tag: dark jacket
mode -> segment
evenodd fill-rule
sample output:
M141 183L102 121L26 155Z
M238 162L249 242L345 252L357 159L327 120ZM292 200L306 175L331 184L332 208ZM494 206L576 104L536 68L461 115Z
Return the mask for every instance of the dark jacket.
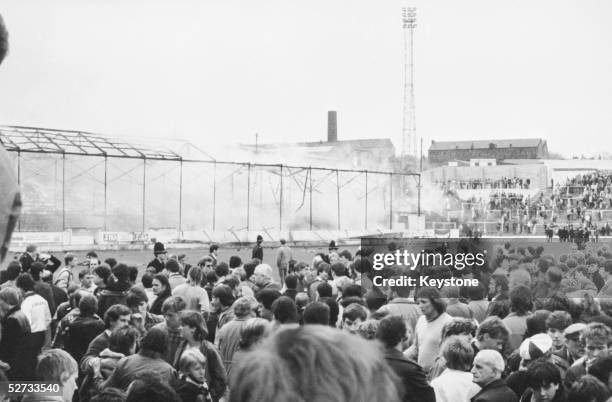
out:
M155 268L157 273L158 273L162 272L165 267L165 264L158 259L156 258L153 259L153 260L148 263L147 268L151 266Z
M107 288L100 292L98 299L98 315L103 318L105 313L111 305L119 304L126 305L126 301L128 292L131 287L130 283L122 282L109 282Z
M252 258L254 259L256 258L263 262L263 248L260 244L256 244L253 249L252 252Z
M293 300L295 301L295 298L298 292L296 289L286 289L283 295L289 297Z
M50 285L41 281L36 281L34 284L34 292L42 297L47 301L52 318L55 314L56 308L55 299L53 296L53 292Z
M470 400L473 402L518 402L519 400L518 396L509 388L503 380L497 379L486 385Z
M89 344L87 350L84 355L80 362L81 371L85 372L89 371L89 361L93 358L97 358L103 350L109 347L110 341L110 336L107 330L105 330L99 335L94 338Z
M64 341L64 349L78 362L83 357L87 350L91 341L104 331L105 327L104 321L96 316L83 317L79 316L70 323L69 322Z
M182 402L192 402L207 401L211 401L210 395L207 384L198 385L193 382L188 381L183 378L182 377L176 389L176 391L180 398Z
M207 366L205 370L206 381L209 387L210 393L213 401L217 401L224 395L227 383L226 369L225 368L222 361L221 355L213 344L207 341L203 341L200 350L205 357ZM177 350L175 357L173 366L178 368L178 363L181 356L187 346L187 342L185 340Z
M30 325L28 320L24 313L20 310L19 306L15 306L7 312L6 316L1 322L0 359L10 365L11 369L6 373L9 380L27 380L31 381L35 379L35 369L37 362L37 357L35 351L30 347L31 335Z
M398 349L385 349L385 359L389 365L400 378L404 388L404 396L402 400L406 402L410 401L419 402L436 402L435 394L433 389L427 382L425 373L421 367L416 363L404 357Z

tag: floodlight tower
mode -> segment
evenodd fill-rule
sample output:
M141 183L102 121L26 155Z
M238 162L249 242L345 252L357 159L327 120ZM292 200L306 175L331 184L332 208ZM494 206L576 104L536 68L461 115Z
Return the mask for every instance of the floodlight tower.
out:
M415 115L414 84L413 37L414 31L416 27L416 8L411 7L402 9L402 18L404 34L404 93L403 116L402 143L402 149L401 156L411 155L417 156L417 145Z

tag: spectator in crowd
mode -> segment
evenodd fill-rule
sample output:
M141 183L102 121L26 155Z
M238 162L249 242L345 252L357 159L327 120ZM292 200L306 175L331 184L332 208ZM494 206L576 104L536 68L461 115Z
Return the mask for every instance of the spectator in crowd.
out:
M77 265L77 261L75 256L71 253L66 253L64 260L65 265L57 272L55 280L53 281L54 285L58 286L66 292L68 287L73 279L73 270Z
M130 268L125 264L120 263L116 265L112 270L112 277L107 280L106 288L101 291L98 295L98 315L103 316L109 307L116 304L121 304L125 305L127 294L132 285L130 282Z
M259 264L255 269L252 278L253 283L258 287L259 291L266 289L269 290L281 291L281 286L273 281L272 269L269 265L265 264Z
M602 323L592 322L587 325L582 334L582 338L584 341L584 346L586 352L584 356L576 360L568 370L565 377L565 384L568 389L571 388L572 384L583 376L588 374L589 367L593 364L596 359L608 356L610 352L609 349L612 342L612 332L610 328Z
M8 265L3 279L7 280L0 285L0 290L8 287L16 287L15 282L17 278L21 273L21 267L17 261L11 261Z
M107 288L107 283L112 274L110 267L105 264L99 265L93 269L93 283L95 286L94 294L97 298L103 290Z
M105 324L96 313L98 310L98 303L96 297L90 294L87 294L82 296L79 302L79 314L72 320L68 323L64 337L64 348L76 361L80 361L83 356L86 352L91 341L104 331Z
M17 289L12 287L8 287L0 290L0 315L1 319L0 324L1 329L0 344L0 360L8 364L10 368L6 373L7 377L12 381L30 381L34 380L34 372L36 364L36 351L32 342L31 329L29 321L25 314L20 310L20 295Z
M76 381L78 374L78 367L77 363L67 352L60 349L49 349L41 354L36 367L37 381L59 384L62 392L61 398L53 399L67 402L72 402L77 386ZM32 393L25 396L23 401L28 402L49 400L48 397Z
M304 324L316 324L328 326L330 321L330 307L325 303L316 301L307 305L304 311L303 318Z
M205 375L206 365L206 359L199 350L193 349L189 349L183 353L179 360L180 381L177 387L177 393L182 402L212 401Z
M192 310L199 311L204 314L208 314L210 311L210 304L208 295L204 289L200 285L203 278L203 272L202 268L198 266L195 266L190 268L187 274L187 282L179 285L172 291L172 296L181 297L185 302L188 310Z
M412 361L404 357L402 353L403 347L408 338L406 325L403 319L398 316L385 317L381 320L376 333L376 338L382 342L385 348L385 358L390 367L395 371L402 383L405 391L403 401L429 401L434 402L436 398L433 390L426 381L425 373L422 368Z
M162 315L162 306L167 299L172 296L172 290L167 277L162 274L158 274L153 277L152 286L153 294L155 295L155 299L151 306L150 313L157 315Z
M367 319L368 313L367 309L363 306L357 303L351 303L347 308L343 310L342 319L342 329L351 333L355 333L359 324L360 324Z
M235 402L249 401L268 402L294 399L296 395L305 401L317 402L328 401L378 401L397 402L402 400L403 396L397 377L385 362L375 345L358 337L328 327L307 325L302 327L280 328L251 353L246 354L232 371L231 384L235 384L230 393L230 401ZM341 367L343 375L336 375ZM307 360L302 356L311 356Z
M51 341L50 329L51 319L51 315L47 301L38 294L34 292L34 282L30 274L24 273L19 276L16 281L16 286L21 292L22 297L21 310L28 320L31 332L31 342L30 346L34 355L38 355L42 349L44 345Z
M468 340L456 335L447 338L443 343L441 347L441 354L445 361L446 369L438 376L431 381L431 385L434 390L437 402L467 402L480 391L480 387L473 382L473 376L470 371L474 355L474 351Z
M258 259L260 263L263 261L263 249L262 245L263 241L263 237L259 234L257 237L255 246L253 247L251 259Z
M147 272L151 267L151 272L157 274L161 273L165 268L166 261L168 260L167 256L167 252L163 243L159 242L155 242L153 250L154 254L154 259L149 262L147 266Z
M285 286L286 288L282 295L284 295L294 300L298 292L298 279L297 275L293 274L288 274L284 279Z
M238 347L233 356L232 365L233 366L243 359L245 354L252 351L266 336L268 336L271 330L272 326L270 322L264 319L258 318L249 318L242 327L240 333L240 339ZM231 378L231 374L228 369L228 378Z
M179 262L173 259L169 259L166 263L166 269L169 274L168 277L168 281L170 285L171 290L173 290L178 286L182 285L186 283L186 279L180 272L180 267Z
M234 302L234 295L230 287L224 284L215 286L212 293L213 294L212 307L218 319L215 330L214 339L217 343L217 331L233 319L233 311L231 308Z
M167 354L168 348L168 335L161 329L155 327L148 331L142 340L139 353L124 358L119 361L116 368L108 379L101 384L100 388L111 387L126 390L138 373L145 371L153 371L161 374L163 378L167 378L172 385L176 382L176 372L172 366L165 361L163 357Z
M133 287L128 293L126 299L126 305L132 311L130 324L139 331L141 335L142 335L152 327L164 321L163 316L151 314L148 310L148 300L146 292L138 287Z
M78 275L79 282L81 289L90 293L94 294L96 287L94 280L94 274L90 268L85 268L80 271Z
M252 306L256 301L243 297L236 300L232 306L234 318L217 331L215 346L219 349L222 359L228 375L230 371L234 353L238 349L241 336L241 331L247 320L253 317Z
M417 296L419 306L423 315L419 317L415 330L415 335L414 344L404 353L406 357L416 360L426 373L429 371L439 353L439 349L441 341L442 331L445 324L452 321L452 317L445 312L446 306L437 289L433 288L421 288Z
M527 317L533 306L532 304L531 293L528 287L520 285L510 290L510 313L507 317L503 319L504 324L508 327L509 333L509 348L513 350L517 349L523 340L527 330Z
M276 265L278 269L280 281L282 283L284 283L290 261L293 259L292 255L292 251L290 247L286 243L286 239L280 239L280 245L277 250L276 257Z
M568 395L567 402L604 402L608 400L610 393L605 385L595 377L590 375L586 375L574 382L569 390Z
M45 268L44 264L37 261L32 264L29 272L34 282L34 292L43 297L47 302L51 316L55 314L56 307L54 295L50 285L42 281L41 276Z
M476 395L471 398L471 402L516 402L519 400L517 396L505 383L502 379L502 375L505 365L502 355L498 352L493 350L488 349L479 351L475 357L472 370L473 380L481 389Z
M102 391L99 387L101 383L109 378L118 365L120 360L135 353L139 337L139 333L133 328L129 326L117 328L110 334L109 347L105 349L99 354L98 359L94 360L90 370L86 372L79 389L79 394L80 402L85 402L90 400L96 394Z
M164 318L164 321L152 327L162 330L167 336L168 347L167 347L165 355L162 356L168 363L172 364L177 350L183 341L181 326L180 314L186 307L184 300L178 297L173 297L171 296L165 300L162 306L161 311Z
M468 304L468 307L472 313L472 317L480 323L487 317L487 311L489 302L485 300L486 292L484 286L480 283L478 284L480 285L468 288L468 296L470 300Z
M99 335L91 341L80 363L81 372L88 372L97 362L95 361L103 350L109 347L110 337L113 331L119 328L128 326L130 322L131 312L127 306L121 305L114 305L107 310L104 317L105 330Z
M179 345L175 353L173 363L174 367L179 367L180 360L183 354L187 351L193 349L200 351L206 360L205 374L207 383L210 389L211 398L216 402L225 394L227 382L226 370L223 364L221 356L216 346L206 340L207 334L207 330L205 322L201 315L197 312L191 311L183 311L180 315L180 328L182 341Z

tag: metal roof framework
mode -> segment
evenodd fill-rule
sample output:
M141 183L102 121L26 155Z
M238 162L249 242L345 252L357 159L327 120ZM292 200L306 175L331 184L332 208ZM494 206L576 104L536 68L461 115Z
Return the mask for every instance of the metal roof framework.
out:
M174 151L167 149L154 149L121 140L87 132L18 126L0 126L0 142L7 151L90 156L98 156L126 158L181 161L182 157Z

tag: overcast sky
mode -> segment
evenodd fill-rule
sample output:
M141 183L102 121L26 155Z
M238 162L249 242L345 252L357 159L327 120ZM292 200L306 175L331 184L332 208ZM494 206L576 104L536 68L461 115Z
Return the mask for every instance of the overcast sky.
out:
M424 138L425 146L434 140L542 137L548 141L549 149L569 156L612 150L612 1L608 0L463 0L370 1L362 0L199 0L77 0L0 0L0 10L10 31L10 54L0 68L0 123L90 131L119 136L185 138L199 145L235 142L252 143L257 132L261 142L317 141L326 137L327 110L338 110L339 139L391 138L398 148L401 143L403 88L403 35L401 25L401 6L418 6L418 26L415 32L415 84L417 136Z

